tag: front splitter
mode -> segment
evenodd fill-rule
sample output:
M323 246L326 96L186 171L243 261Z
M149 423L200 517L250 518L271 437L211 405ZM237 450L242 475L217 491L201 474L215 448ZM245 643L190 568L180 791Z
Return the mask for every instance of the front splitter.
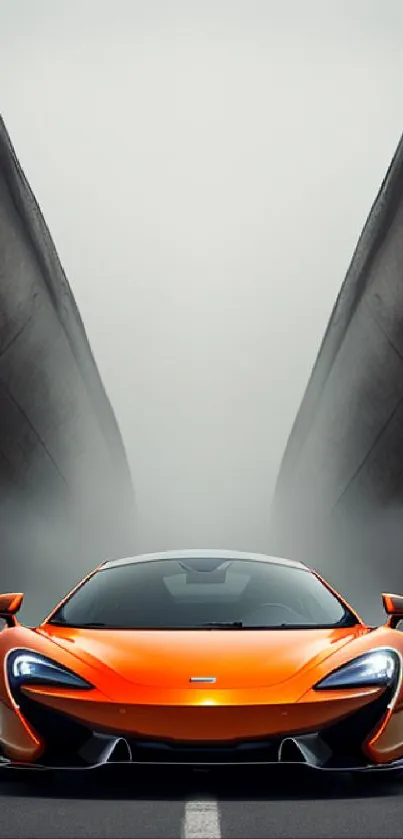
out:
M403 770L403 758L386 764L321 766L307 761L245 761L241 762L219 761L212 762L206 761L192 761L188 763L172 760L162 761L139 761L134 759L130 761L119 761L109 760L83 766L73 765L49 764L14 762L0 756L0 770L8 771L17 770L44 772L63 771L86 772L107 766L126 768L130 771L130 767L156 767L161 768L165 766L181 768L196 768L213 769L217 767L235 768L250 767L257 767L277 769L283 769L288 767L299 768L306 768L320 772L335 773L345 772L368 773L386 773L398 770Z

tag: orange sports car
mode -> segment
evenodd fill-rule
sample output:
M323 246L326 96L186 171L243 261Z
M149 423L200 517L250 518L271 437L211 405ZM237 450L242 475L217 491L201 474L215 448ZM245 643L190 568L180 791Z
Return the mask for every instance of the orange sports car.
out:
M0 634L0 745L3 767L90 768L107 762L192 765L306 763L312 767L333 770L399 769L403 764L403 704L402 671L403 635L395 629L403 614L403 597L384 593L383 600L388 617L384 627L368 627L353 610L315 571L298 562L261 555L217 550L190 550L145 555L104 562L75 587L36 629L21 625L16 618L23 594L0 595L0 616L7 622Z

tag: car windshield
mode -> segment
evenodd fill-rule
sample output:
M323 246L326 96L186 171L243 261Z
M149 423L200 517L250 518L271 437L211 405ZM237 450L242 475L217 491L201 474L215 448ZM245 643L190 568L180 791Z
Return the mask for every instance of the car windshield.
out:
M51 624L112 629L255 629L259 628L281 629L350 626L357 623L357 619L344 605L309 569L275 562L243 559L226 560L207 558L201 559L164 559L141 561L121 561L101 568L75 591L50 619Z

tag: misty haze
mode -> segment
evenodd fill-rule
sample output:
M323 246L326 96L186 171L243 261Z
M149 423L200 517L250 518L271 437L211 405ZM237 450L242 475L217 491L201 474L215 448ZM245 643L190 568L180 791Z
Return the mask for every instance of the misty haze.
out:
M87 2L81 5L0 0L0 76L2 80L2 113L22 165L47 222L79 308L99 370L122 433L136 494L134 552L198 546L269 551L270 507L281 459L330 315L360 233L399 138L403 123L401 100L403 7L397 0L320 3L231 2ZM73 576L88 570L80 559Z

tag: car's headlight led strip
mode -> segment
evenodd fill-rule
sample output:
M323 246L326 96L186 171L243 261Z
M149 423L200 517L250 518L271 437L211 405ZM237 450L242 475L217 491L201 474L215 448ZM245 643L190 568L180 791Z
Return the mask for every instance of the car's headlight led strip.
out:
M76 689L90 689L94 687L84 679L65 667L40 654L27 650L15 650L8 656L8 675L11 686L16 688L31 684L43 684Z
M321 680L314 686L314 690L327 690L350 689L362 687L390 687L398 680L400 665L399 655L392 650L381 648L364 654L339 667Z

